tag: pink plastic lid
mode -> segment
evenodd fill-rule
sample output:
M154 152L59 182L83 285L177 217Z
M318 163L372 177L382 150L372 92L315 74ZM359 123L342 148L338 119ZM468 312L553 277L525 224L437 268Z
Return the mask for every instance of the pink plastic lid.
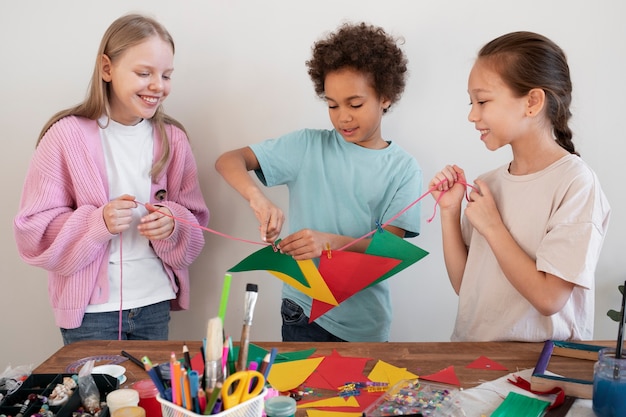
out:
M132 384L132 388L136 390L139 394L139 398L149 398L154 397L158 394L158 390L151 379L144 379L136 382Z

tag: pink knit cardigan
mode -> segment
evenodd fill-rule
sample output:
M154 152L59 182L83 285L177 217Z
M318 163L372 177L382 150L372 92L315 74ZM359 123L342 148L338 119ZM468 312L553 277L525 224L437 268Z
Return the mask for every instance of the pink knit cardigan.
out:
M57 325L62 328L76 328L81 325L86 305L107 302L109 297L108 274L108 262L109 244L114 235L110 234L103 221L102 208L110 200L108 182L100 136L96 120L70 116L60 120L51 127L38 146L31 161L25 181L19 211L14 220L14 232L19 254L29 264L48 270L48 292ZM175 216L186 221L176 221L173 233L167 239L150 242L163 263L178 297L172 301L172 310L189 309L189 266L200 253L204 245L203 230L188 223L207 227L209 213L199 186L196 163L186 136L180 129L168 125L171 155L166 168L156 183L151 186L151 203L158 203L169 208ZM154 159L159 157L161 149L155 128ZM166 190L166 200L158 201L155 196L158 190Z

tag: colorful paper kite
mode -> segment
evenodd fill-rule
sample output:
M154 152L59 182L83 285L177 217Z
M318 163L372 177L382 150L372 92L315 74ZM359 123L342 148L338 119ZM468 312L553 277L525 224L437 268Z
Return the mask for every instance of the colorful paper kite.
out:
M309 316L311 322L363 289L387 279L426 256L428 252L385 230L375 232L365 253L342 251L324 252L320 258L318 268L313 260L297 261L290 256L276 252L270 245L252 254L233 267L227 272L239 272L257 270L266 270L289 285L309 296L313 299L312 308Z

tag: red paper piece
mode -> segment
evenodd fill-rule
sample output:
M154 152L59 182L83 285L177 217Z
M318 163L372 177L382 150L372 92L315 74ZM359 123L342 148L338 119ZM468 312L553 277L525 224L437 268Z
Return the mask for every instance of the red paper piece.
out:
M193 370L197 371L200 376L204 373L204 369L205 365L204 360L201 354L196 354L192 356L191 361L191 366Z
M469 368L480 369L499 370L506 371L509 370L501 364L488 358L484 356L480 356L480 357L465 367Z
M363 289L400 264L402 260L398 259L345 251L332 251L330 260L325 251L320 258L319 271L338 303L342 302ZM309 322L312 322L336 306L317 300L313 299Z
M436 382L439 382L452 385L460 386L460 382L454 370L454 366L450 366L436 373L429 375L420 375L418 379L428 380Z
M330 355L325 357L315 370L307 379L304 384L311 387L323 389L337 390L348 382L366 382L370 380L362 373L366 364L372 358L348 357L342 356L334 349Z

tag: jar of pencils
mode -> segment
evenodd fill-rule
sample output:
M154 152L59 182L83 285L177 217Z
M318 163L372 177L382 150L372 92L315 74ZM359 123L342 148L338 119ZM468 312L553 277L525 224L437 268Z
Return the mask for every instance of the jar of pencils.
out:
M620 359L615 357L616 349L612 348L604 348L599 351L599 359L594 366L593 391L592 403L594 413L599 417L615 417L626 416L626 357L620 355Z

